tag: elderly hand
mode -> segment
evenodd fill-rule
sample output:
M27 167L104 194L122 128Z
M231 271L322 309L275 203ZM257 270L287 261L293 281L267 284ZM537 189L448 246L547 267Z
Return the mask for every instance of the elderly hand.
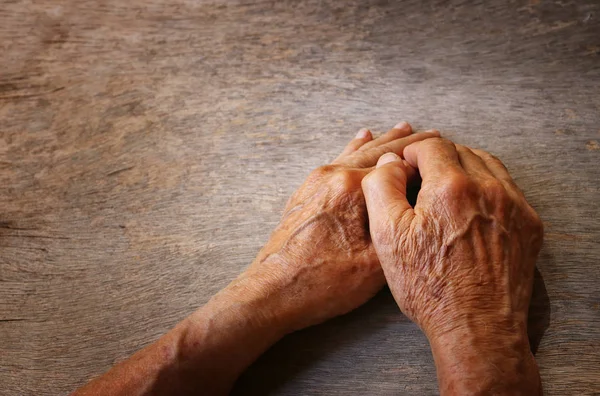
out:
M435 138L409 145L404 151L405 161L419 170L423 181L415 207L411 207L406 198L406 186L411 170L402 159L390 153L380 158L376 170L364 178L362 183L367 203L371 235L389 286L401 310L423 329L430 341L436 363L442 394L534 394L541 391L537 368L530 352L526 331L527 316L532 287L535 261L542 243L542 223L500 161L486 152L470 149L440 138Z
M287 324L286 331L291 331L318 323L335 316L343 314L361 305L374 295L386 283L369 235L367 213L361 186L362 178L372 170L380 156L388 152L400 154L409 144L440 135L437 131L413 134L409 124L401 123L374 141L369 130L361 130L331 165L321 167L312 172L305 182L289 200L280 223L252 265L226 289L227 294L236 289L256 291L271 296L260 304L269 308L267 315Z
M368 130L361 130L333 163L315 170L289 201L280 223L265 246L248 269L210 300L154 343L143 349L77 391L77 395L109 394L114 395L167 394L227 394L238 376L250 363L287 333L347 312L364 303L384 285L385 281L368 232L367 213L360 182L374 167L379 157L388 152L400 154L410 144L440 135L437 131L413 134L410 125L402 123L375 140ZM407 165L407 173L416 176L416 171Z

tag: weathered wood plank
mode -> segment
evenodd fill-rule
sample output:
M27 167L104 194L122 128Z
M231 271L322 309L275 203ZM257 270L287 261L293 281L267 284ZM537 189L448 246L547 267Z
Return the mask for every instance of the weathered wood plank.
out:
M436 127L456 141L489 150L502 158L546 223L546 242L540 259L532 326L538 341L537 357L547 395L600 393L600 270L598 264L600 249L600 5L594 1L435 2L331 1L89 1L57 0L38 2L4 0L0 7L0 283L0 395L65 393L156 338L225 285L251 261L277 220L285 200L311 169L333 158L360 126L382 131L404 118L420 128ZM435 372L426 339L398 310L386 292L348 316L288 337L261 358L238 382L235 393L316 394L436 394Z

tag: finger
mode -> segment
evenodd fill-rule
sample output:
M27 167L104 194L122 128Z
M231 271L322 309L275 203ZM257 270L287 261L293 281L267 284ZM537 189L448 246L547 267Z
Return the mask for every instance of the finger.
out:
M440 136L438 131L433 130L431 131L418 133L409 135L403 138L398 139L377 147L374 147L368 150L362 150L353 154L352 158L349 157L349 165L356 167L369 167L374 166L382 155L388 152L392 152L400 156L402 156L404 148L412 144L423 140Z
M412 133L412 128L407 122L401 122L396 125L390 130L383 135L377 138L362 146L359 150L366 150L370 148L377 147L394 140L408 136Z
M451 176L459 174L465 175L465 172L460 163L457 151L454 143L446 139L440 138L434 138L421 141L406 147L404 151L404 157L409 164L418 169L423 181L423 185L432 181L442 179L447 179Z
M409 188L412 184L420 182L420 177L417 169L413 167L409 164L404 159L400 158L401 161L405 168L406 174L407 174L408 186ZM365 176L369 174L376 169L377 166L374 166L366 168L359 169L364 172L363 175ZM395 154L394 152L390 154Z
M522 191L518 187L509 173L507 169L500 159L485 151L478 149L472 149L473 153L480 157L483 160L487 167L494 176L505 184L506 187L510 189L515 190L522 194Z
M377 164L377 168L362 180L362 186L366 201L369 219L370 232L373 240L376 244L385 243L388 238L394 238L397 226L403 224L408 224L414 216L414 211L407 199L406 190L409 179L410 167L397 154L389 152L381 156Z
M487 179L495 179L495 177L492 173L488 168L486 164L482 159L467 147L459 144L455 144L460 164L466 173L474 177L474 178L482 180Z
M489 153L479 149L472 149L473 153L479 157L486 165L491 172L499 179L512 179L508 171L504 165L500 160Z
M352 139L344 149L340 155L333 161L334 163L338 161L343 157L352 153L359 149L362 146L373 139L372 133L367 128L363 128L359 130L354 139Z

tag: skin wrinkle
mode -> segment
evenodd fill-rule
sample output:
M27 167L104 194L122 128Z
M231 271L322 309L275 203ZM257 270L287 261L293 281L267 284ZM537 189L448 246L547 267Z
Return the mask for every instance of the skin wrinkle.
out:
M119 395L203 393L208 394L227 394L239 374L262 353L288 333L319 323L357 308L374 295L387 282L401 310L422 328L432 348L442 395L482 394L533 395L541 392L538 370L529 348L526 329L526 320L534 264L541 245L543 229L539 218L518 191L511 191L510 175L491 157L472 158L472 152L453 144L432 134L411 134L410 126L405 126L408 137L394 140L398 132L393 130L383 139L354 139L332 165L317 168L288 202L280 223L253 263L224 289L159 340L79 391L77 395L104 393ZM416 174L417 165L421 166L422 186L414 210L406 200L406 186ZM397 152L375 168L377 157L392 149ZM361 145L370 141L369 146L360 150Z
M365 286L358 286L362 283L379 285L371 291L365 290L359 293L370 298L382 284L383 275L378 265L374 250L370 248L371 238L365 225L368 223L364 201L359 183L367 172L361 169L346 168L342 159L338 159L338 165L321 167L309 175L304 189L293 196L288 203L288 211L284 217L285 227L278 228L273 234L272 239L275 243L267 245L259 255L263 264L274 263L268 266L277 269L276 261L286 262L288 271L297 266L296 262L302 260L308 264L306 269L293 269L298 276L291 276L292 280L288 286L289 294L294 294L294 283L302 283L301 279L315 277L325 279L329 276L320 273L327 268L330 272L333 263L344 257L351 260L353 256L358 263L340 268L346 278L347 287L338 290L346 295L349 288L359 291ZM318 248L313 241L329 247L335 242L335 249L329 253L330 248ZM316 249L323 259L317 260L312 253ZM290 210L298 211L299 216L290 216ZM303 218L302 213L312 213L308 219ZM343 313L349 309L344 306L354 304L350 302L344 304ZM327 286L328 291L332 290L331 286ZM367 165L370 170L374 165ZM299 296L304 288L300 288ZM312 242L305 244L304 240Z
M282 218L281 216L281 221L285 220L293 213L300 211L304 208L304 205L300 204L298 205L296 205L287 211L283 213Z
M326 212L318 212L302 222L293 232L290 236L286 238L282 246L281 250L285 251L289 244L295 243L297 238L303 233L312 231L309 227L321 226L320 222L324 220L326 221L329 220L330 214Z
M460 149L467 155L459 163L454 144L447 142L435 142L431 140L405 148L406 160L413 166L422 162L419 155L432 160L420 170L423 180L414 211L413 221L407 226L402 220L404 213L396 213L398 207L403 208L404 191L398 191L396 196L378 197L377 188L368 182L365 191L369 216L385 211L397 216L384 222L371 223L371 234L390 288L402 311L426 332L433 349L442 395L464 394L539 394L541 389L537 367L529 349L526 328L527 307L531 296L533 268L540 246L525 243L532 239L541 238L541 222L520 192L508 190L515 184L501 182L496 175L506 169L498 167L492 172L486 168L486 158L473 158L474 153ZM378 167L370 180L389 180L395 173L394 162ZM508 173L500 175L503 180L510 180ZM387 189L388 194L394 194L394 190Z

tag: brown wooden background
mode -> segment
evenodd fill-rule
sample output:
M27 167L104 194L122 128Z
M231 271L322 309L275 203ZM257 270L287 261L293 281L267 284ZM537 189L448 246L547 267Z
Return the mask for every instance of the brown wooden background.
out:
M285 200L311 169L332 159L361 126L382 132L403 119L420 128L437 128L457 142L489 150L503 159L546 224L546 242L540 260L530 327L547 395L600 395L600 4L596 1L315 1L1 0L0 15L0 395L50 395L66 393L158 337L235 277L252 259L276 223ZM386 291L357 312L288 337L263 356L237 383L235 394L436 394L435 372L426 339L398 310Z

